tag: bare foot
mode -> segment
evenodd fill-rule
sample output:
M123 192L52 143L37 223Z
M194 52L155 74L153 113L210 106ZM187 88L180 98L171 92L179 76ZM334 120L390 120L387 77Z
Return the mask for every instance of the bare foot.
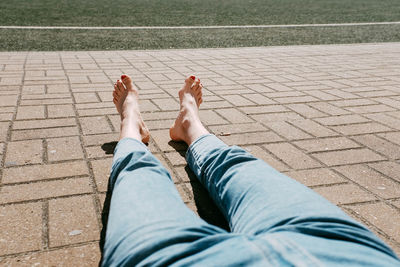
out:
M189 145L199 137L205 134L209 133L202 124L200 120L198 111L199 107L202 102L202 85L199 79L197 79L192 75L185 80L185 84L179 92L180 104L180 111L178 116L174 123L170 129L170 136L172 140L177 141L184 141Z
M138 101L138 91L133 85L132 81L130 77L126 75L122 75L121 78L122 81L118 80L114 85L113 97L113 101L121 118L121 123L120 140L126 137L134 138L144 143L148 143L150 135L148 130L141 117L140 112Z

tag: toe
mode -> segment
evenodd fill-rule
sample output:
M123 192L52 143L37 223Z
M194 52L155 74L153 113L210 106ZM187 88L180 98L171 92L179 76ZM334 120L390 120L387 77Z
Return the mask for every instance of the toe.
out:
M122 75L121 78L122 82L128 90L131 90L133 86L132 84L132 80L130 76L126 75Z
M200 101L201 98L202 100L202 95L197 95L196 98L198 104Z
M115 92L115 96L118 97L120 97L122 94L121 90L119 89L118 88Z
M120 94L124 91L125 91L125 88L123 83L119 80L117 80L117 89L118 87L117 93Z
M195 79L197 80L193 83L192 88L195 92L196 91L199 89L200 81L199 79Z
M186 78L185 83L190 86L192 86L192 85L195 81L196 77L195 79L195 76L191 75L193 76L189 76L191 77Z

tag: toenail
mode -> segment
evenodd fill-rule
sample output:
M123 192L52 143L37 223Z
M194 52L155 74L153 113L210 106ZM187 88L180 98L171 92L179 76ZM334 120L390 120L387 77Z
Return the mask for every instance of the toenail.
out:
M128 76L124 75L121 75L121 78L122 80L126 78Z
M191 76L189 77L193 80L195 80L195 76Z

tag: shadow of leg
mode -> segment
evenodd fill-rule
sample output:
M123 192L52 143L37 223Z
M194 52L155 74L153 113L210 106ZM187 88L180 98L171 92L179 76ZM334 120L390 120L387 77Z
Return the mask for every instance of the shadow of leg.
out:
M102 227L100 235L100 242L99 242L101 254L101 259L99 263L99 267L100 267L103 259L103 252L105 241L107 226L109 212L111 200L112 193L110 189L110 185L108 185L106 196L103 206L102 215L101 220L102 218Z
M169 145L173 148L179 153L184 156L185 156L186 151L188 148L187 144L183 142L178 142L171 140L168 142L168 146Z
M195 175L187 165L185 169L190 181L194 197L195 203L199 216L204 220L209 223L219 227L228 231L230 231L229 226L227 222L222 214L209 196L209 195L205 188L200 183ZM172 147L184 158L188 147L184 142L176 142L171 140L168 144Z
M101 259L99 263L99 267L100 267L103 259L103 252L105 241L107 226L109 212L112 193L110 189L110 185L108 182L108 189L107 187L106 197L103 206L103 208L101 216L102 223L102 227L100 235L100 240L99 244L101 253ZM106 154L114 154L114 152L115 148L118 143L117 141L113 141L113 142L104 143L101 147Z
M101 147L105 153L106 154L114 154L114 150L116 146L119 143L115 141L112 142L104 143Z
M230 231L229 226L223 215L210 197L206 190L198 180L194 173L190 169L187 165L185 169L189 177L194 196L195 204L197 208L199 216L204 220L209 223L219 227L228 231Z

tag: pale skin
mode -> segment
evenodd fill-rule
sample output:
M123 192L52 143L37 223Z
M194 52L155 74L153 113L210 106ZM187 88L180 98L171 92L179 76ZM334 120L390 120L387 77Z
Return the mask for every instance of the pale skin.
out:
M198 78L191 76L186 79L182 88L179 92L180 106L180 111L174 123L171 127L169 132L172 140L177 141L183 141L189 145L201 136L209 133L200 121L199 114L199 107L202 102L202 84ZM113 101L121 118L120 140L124 138L133 138L145 143L149 142L150 134L141 116L138 102L139 98L139 92L133 84L131 77L122 74L121 79L114 84Z

